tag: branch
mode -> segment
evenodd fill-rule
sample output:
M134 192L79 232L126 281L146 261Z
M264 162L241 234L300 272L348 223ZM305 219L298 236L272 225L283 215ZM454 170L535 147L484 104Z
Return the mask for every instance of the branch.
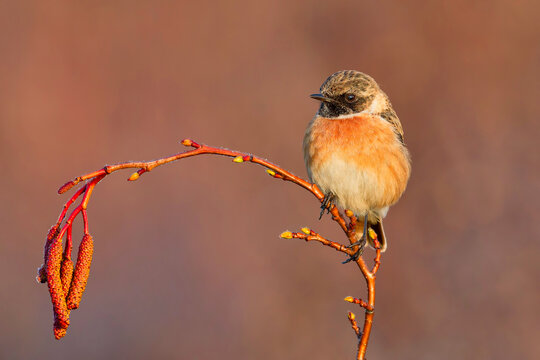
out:
M201 155L218 155L232 157L235 163L251 162L266 168L266 172L274 178L294 183L308 191L322 202L324 195L317 186L266 160L251 154L200 144L189 139L185 139L180 143L193 149L164 158L147 162L127 162L114 165L108 165L99 170L77 177L59 188L58 193L63 194L80 183L86 181L65 204L56 223L49 231L44 250L44 264L38 270L37 282L48 283L55 317L54 330L55 337L59 339L64 336L69 325L69 311L77 308L88 278L93 249L93 240L89 233L87 209L92 193L97 184L109 175L117 171L127 169L138 169L129 176L128 181L136 181L144 174L158 167L184 158ZM353 297L346 297L346 301L358 305L365 310L365 318L362 332L357 325L354 314L349 312L348 317L352 327L359 340L358 344L357 359L364 359L371 330L374 312L375 290L375 275L379 268L381 256L380 245L373 230L368 233L376 247L376 255L373 268L370 270L360 255L355 262L365 278L367 287L367 302ZM67 265L71 260L72 238L72 223L79 214L83 218L84 234L79 250L74 276L63 274L62 257L62 238L66 235L66 244L63 258ZM293 232L287 231L281 234L282 238L290 239L294 238L318 242L345 254L350 257L358 251L357 247L351 249L345 245L329 240L309 228L302 228L302 232ZM351 244L356 243L356 231L357 219L351 211L344 211L348 221L342 216L336 206L330 205L329 210L333 219L340 227ZM80 202L67 217L68 210L80 197Z
M302 239L308 242L311 241L316 241L326 246L333 248L338 251L346 254L352 257L356 252L346 246L336 242L331 241L321 236L321 235L306 227L301 229L302 232L294 232L286 231L280 234L280 238L289 239L295 238Z

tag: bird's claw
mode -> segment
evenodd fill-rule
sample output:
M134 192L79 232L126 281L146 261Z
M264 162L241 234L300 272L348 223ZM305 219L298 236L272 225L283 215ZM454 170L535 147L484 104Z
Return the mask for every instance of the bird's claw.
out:
M330 209L332 208L334 199L334 195L331 193L327 193L329 194L325 194L325 196L322 201L321 206L321 210L319 218L319 220L321 219L326 209L327 214L328 213L330 213Z
M363 235L359 240L345 247L349 249L356 247L354 246L358 246L358 248L356 252L355 252L351 255L349 255L349 258L345 260L345 261L341 263L344 264L348 263L352 261L357 261L359 257L363 254L367 241L367 236L370 236L368 235Z

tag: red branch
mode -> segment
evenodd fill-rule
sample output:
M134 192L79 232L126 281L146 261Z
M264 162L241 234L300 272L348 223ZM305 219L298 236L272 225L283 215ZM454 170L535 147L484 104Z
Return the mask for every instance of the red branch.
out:
M72 226L69 226L67 232L66 241L66 245L64 251L64 257L67 258L71 258L72 246L73 242L72 241Z
M360 339L362 335L356 321L356 317L354 313L350 312L348 312L348 318L351 324L353 330L356 334L359 339Z
M51 244L55 244L57 250L63 236L67 233L65 254L70 256L72 244L71 235L72 223L77 216L81 214L84 226L84 239L79 249L78 263L75 267L86 268L84 276L74 276L70 288L70 294L82 288L81 295L88 276L91 253L87 248L90 240L87 212L87 207L95 186L108 175L119 170L128 169L138 169L128 177L128 181L136 181L143 174L151 171L157 167L184 158L201 155L218 155L232 157L235 163L251 162L265 167L268 174L275 178L291 182L305 189L311 193L321 202L325 196L316 185L303 179L264 159L249 154L222 148L218 148L200 144L189 139L184 139L182 144L193 149L164 158L147 162L129 162L112 165L108 165L101 169L78 177L66 183L57 191L61 195L85 180L86 182L65 204L56 223L49 233L45 249L45 263L51 254ZM357 325L354 314L349 312L348 317L354 332L359 337L357 359L364 359L371 331L374 313L375 295L375 275L379 268L381 256L380 244L371 231L369 235L375 238L376 255L373 268L370 270L360 255L355 262L365 278L367 287L367 302L350 296L344 299L349 302L356 304L365 310L365 317L362 332ZM350 256L354 255L355 251L342 244L328 240L319 234L308 228L303 228L301 232L294 233L287 231L281 234L281 238L296 238L308 241L315 241ZM58 326L54 334L58 338L64 335L69 323L66 312L66 298L68 294L57 290L58 286L49 286L55 309L55 318L65 320L61 323L63 332L59 335ZM336 207L332 205L329 210L333 219L341 228L351 244L356 242L355 231L357 220L351 211L345 210L348 222L341 215ZM66 220L67 213L72 204L82 196L80 203L72 211ZM38 275L38 280L44 282L43 269ZM69 308L77 308L70 301ZM48 277L55 281L56 277ZM84 278L84 282L78 278Z

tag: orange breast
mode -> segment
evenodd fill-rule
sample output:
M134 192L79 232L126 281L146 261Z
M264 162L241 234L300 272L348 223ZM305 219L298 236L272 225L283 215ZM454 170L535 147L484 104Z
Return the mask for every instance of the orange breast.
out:
M340 205L359 214L365 210L381 209L389 206L397 201L405 189L410 173L410 164L407 150L397 138L390 123L378 116L367 114L360 114L354 117L339 119L314 118L307 129L304 141L304 156L310 177L324 192L332 192L338 197Z

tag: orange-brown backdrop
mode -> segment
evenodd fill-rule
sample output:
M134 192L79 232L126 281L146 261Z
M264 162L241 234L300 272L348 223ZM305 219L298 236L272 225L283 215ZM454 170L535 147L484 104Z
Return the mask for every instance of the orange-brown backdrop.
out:
M539 30L537 1L279 1L93 1L0 1L0 220L1 224L0 359L352 359L356 342L345 315L350 310L363 313L341 299L348 295L364 297L364 283L354 265L341 265L344 256L322 246L277 238L280 231L309 226L336 240L344 239L328 216L318 222L318 202L301 188L269 178L260 167L212 157L192 158L157 170L134 183L127 183L128 172L113 175L97 187L88 211L96 243L92 273L80 309L72 313L72 325L62 341L53 340L51 303L45 286L34 283L35 269L41 264L43 239L68 195L57 196L56 187L76 175L124 160L148 160L184 150L178 141L185 137L261 155L305 177L300 140L318 104L308 98L333 71L353 68L371 74L388 93L402 121L413 160L413 175L403 199L390 211L386 224L389 246L379 273L375 323L368 351L369 359L531 359L540 357L538 307L540 303L539 222Z

